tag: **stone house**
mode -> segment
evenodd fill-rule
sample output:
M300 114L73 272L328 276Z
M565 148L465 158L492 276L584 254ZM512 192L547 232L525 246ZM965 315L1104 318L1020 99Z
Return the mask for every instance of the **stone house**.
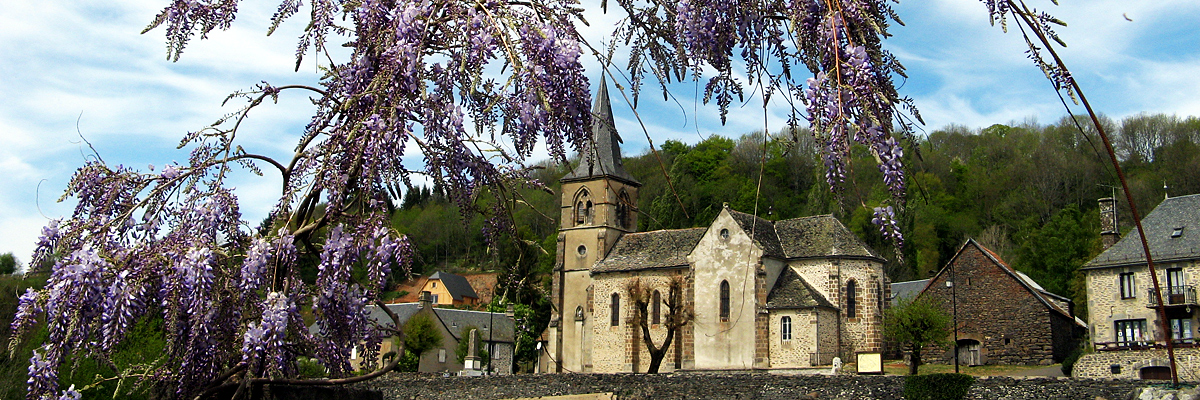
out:
M460 341L467 340L463 329L471 325L478 330L478 342L491 356L491 372L499 374L509 374L513 372L514 339L515 325L513 317L504 313L495 313L435 307L429 293L421 293L422 300L415 303L386 304L388 308L396 314L402 325L418 314L430 315L442 339L442 345L421 355L418 372L448 372L455 373L463 370L464 364L458 361L455 353ZM385 329L395 326L386 312L373 305L368 306L369 317ZM382 341L379 358L391 352L400 353L404 345L395 338ZM352 353L351 364L357 367L364 362L357 349Z
M466 278L462 276L439 271L429 277L424 284L420 292L427 292L431 294L431 303L441 305L473 305L479 302L479 296Z
M943 310L946 315L957 321L957 342L950 337L946 345L932 346L925 356L927 361L953 363L956 350L960 365L1006 364L1045 365L1062 362L1079 344L1087 329L1087 323L1074 316L1074 304L1070 299L1048 292L1025 274L1010 267L996 253L969 238L959 249L943 269L931 278L919 295L933 299ZM949 347L951 342L957 343L954 350Z
M577 167L562 179L562 211L552 289L552 319L542 338L544 346L538 369L544 372L645 372L650 360L639 327L629 320L633 310L626 287L634 278L662 298L668 295L667 284L672 278L685 281L681 301L694 312L694 318L682 328L659 370L743 370L802 368L830 364L835 355L849 360L858 352L881 352L881 323L888 285L882 267L884 260L830 215L771 221L725 207L708 227L636 233L638 182L623 168L606 87L603 80L594 105L593 146ZM659 301L652 301L650 331L656 345L668 334L661 321L666 310Z
M1115 200L1109 198L1101 199L1101 234L1108 248L1081 268L1086 274L1091 341L1095 352L1084 356L1075 366L1075 375L1094 378L1169 379L1171 373L1167 356L1165 332L1169 329L1178 363L1178 375L1181 380L1200 380L1200 350L1196 349L1196 316L1200 308L1196 296L1196 285L1200 275L1200 194L1166 198L1142 220L1161 291L1168 326L1165 330L1157 312L1158 301L1136 228L1118 242Z

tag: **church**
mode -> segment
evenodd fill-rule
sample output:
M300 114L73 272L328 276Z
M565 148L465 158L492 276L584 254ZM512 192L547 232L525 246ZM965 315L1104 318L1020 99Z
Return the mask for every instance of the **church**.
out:
M626 287L633 279L655 291L655 300L668 293L667 285L674 279L683 281L682 302L692 311L692 319L680 329L659 370L785 370L830 365L835 357L850 361L856 354L882 352L882 313L890 289L883 268L884 260L831 215L772 221L725 207L708 227L637 232L639 181L624 169L606 84L602 79L593 107L593 138L578 167L562 178L560 225L551 294L553 305L551 321L543 336L538 371L550 373L601 373L646 372L651 360L639 325L630 321L634 309ZM650 307L650 333L656 346L662 344L668 332L660 317L667 310L660 303Z

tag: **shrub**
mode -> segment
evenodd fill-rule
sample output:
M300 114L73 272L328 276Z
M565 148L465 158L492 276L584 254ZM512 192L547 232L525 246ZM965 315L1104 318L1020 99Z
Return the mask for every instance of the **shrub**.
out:
M1073 367L1078 360L1085 353L1080 349L1076 348L1064 359L1061 365L1061 370L1065 376L1069 377L1072 376Z
M905 398L909 400L959 400L964 398L969 388L976 379L972 376L964 374L946 373L942 374L916 375L906 376L903 393Z

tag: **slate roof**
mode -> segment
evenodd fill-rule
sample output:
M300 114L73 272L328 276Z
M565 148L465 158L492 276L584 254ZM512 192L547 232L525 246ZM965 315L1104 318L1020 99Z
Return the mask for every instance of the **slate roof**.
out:
M831 303L812 287L790 267L784 267L771 291L767 296L766 309L793 309L822 307L836 309Z
M465 297L479 298L479 296L471 286L467 279L462 276L452 274L439 271L430 276L429 280L440 280L451 295L454 300L461 300Z
M891 294L890 303L893 307L898 304L900 300L913 298L921 292L928 284L931 279L920 280L890 283Z
M776 230L788 258L801 258L839 256L852 256L878 259L882 260L881 256L863 242L844 225L832 215L820 215L779 221L775 223Z
M1151 250L1151 255L1156 263L1188 260L1200 258L1200 194L1167 198L1141 220L1146 232L1146 238ZM1084 265L1083 269L1090 269L1145 264L1145 258L1138 232L1135 228L1115 244ZM1178 237L1172 237L1173 233L1181 227Z
M766 255L780 259L794 259L839 256L847 256L877 259L883 261L881 257L864 243L832 215L821 215L784 220L773 222L752 215L727 208L731 216L752 239L756 245L763 249Z
M579 165L560 180L565 181L582 180L605 176L611 177L640 187L639 182L624 169L620 149L620 144L622 140L616 130L609 97L606 81L602 74L599 90L595 97L592 113L593 120L592 127L592 137L585 150L581 152Z
M434 307L434 312L447 331L453 335L455 340L461 340L461 328L469 325L474 326L480 330L480 340L487 341L512 343L514 334L514 321L502 313L490 313L486 312ZM406 322L419 311L419 303L400 303L387 305L390 310L396 314L402 324ZM373 305L368 306L370 319L375 321L381 325L389 328L395 326L384 311ZM485 331L483 327L488 327L489 331Z
M616 272L688 266L687 256L696 246L708 228L689 228L691 229L663 230L647 232L625 234L617 242L605 258L593 265L591 269L592 273Z

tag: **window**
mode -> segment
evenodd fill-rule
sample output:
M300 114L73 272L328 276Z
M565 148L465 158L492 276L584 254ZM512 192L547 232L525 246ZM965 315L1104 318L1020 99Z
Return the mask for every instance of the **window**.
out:
M720 322L728 322L730 315L730 290L728 281L722 280L720 287Z
M1144 341L1144 334L1146 330L1146 319L1139 319L1137 320L1125 320L1115 321L1115 334L1117 343L1124 346L1138 344Z
M792 325L790 316L785 316L781 318L781 339L784 341L788 341L792 339Z
M655 290L652 295L652 324L661 324L660 314L661 316L661 305L662 301L660 292L657 290Z
M581 256L587 255L586 254L587 250L585 245L579 245L577 249L577 253Z
M729 230L727 229L722 229L719 233L721 238L725 240L727 240L729 237Z
M1135 273L1120 273L1120 283L1121 299L1129 299L1136 297Z
M446 350L444 349L439 349L439 351L438 362L442 363L446 362Z
M620 305L620 299L619 294L613 293L611 297L610 324L612 326L619 326L620 318L619 319Z
M431 297L431 303L435 304L439 304L439 299L438 301L439 295L437 294L432 294Z
M846 288L846 312L847 318L856 318L856 281L852 280L847 283Z
M1193 339L1192 326L1190 318L1177 318L1169 320L1171 328L1173 340L1188 340Z
M622 190L618 197L618 203L616 209L618 226L625 228L632 228L632 221L630 209L632 204L626 191Z
M1167 285L1171 294L1183 294L1184 279L1183 278L1183 270L1179 268L1170 268L1166 270Z
M575 221L576 225L580 225L584 223L586 215L585 214L585 210L583 202L579 201L576 205L575 214Z
M432 284L432 288L437 288L437 283L436 281L431 283Z

